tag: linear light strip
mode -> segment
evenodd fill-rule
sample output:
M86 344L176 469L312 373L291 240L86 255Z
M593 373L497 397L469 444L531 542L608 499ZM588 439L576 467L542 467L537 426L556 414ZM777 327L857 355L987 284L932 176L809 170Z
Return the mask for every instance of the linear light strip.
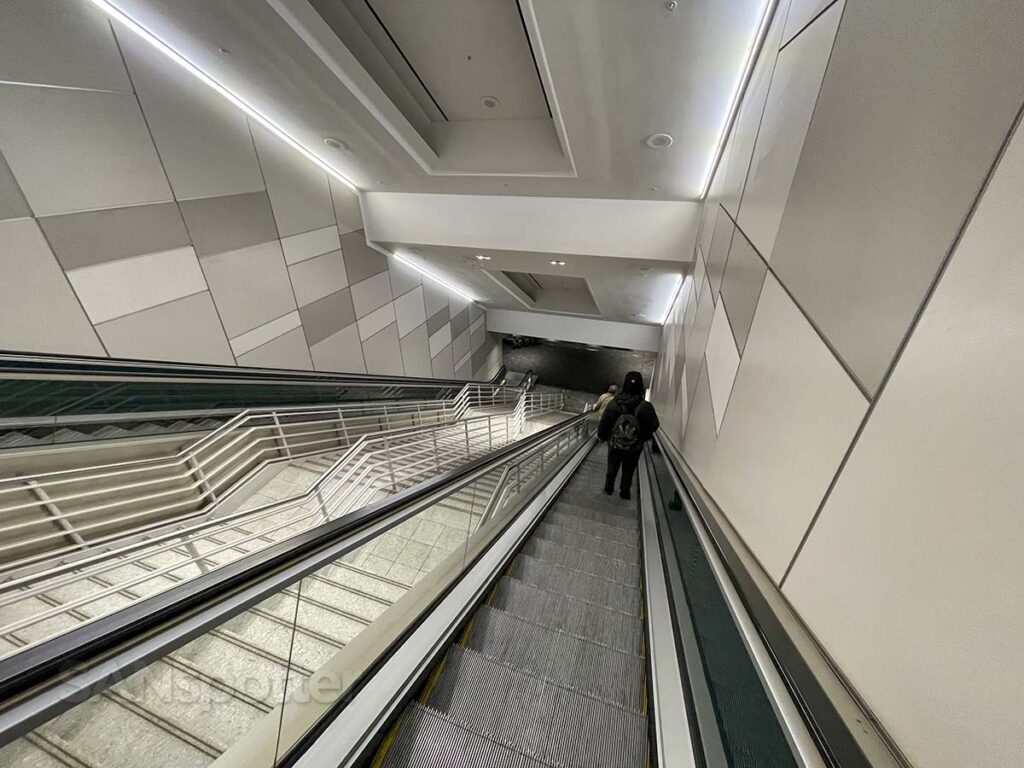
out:
M447 281L417 264L409 259L394 251L392 255L400 262L432 280L470 302L478 301Z
M667 322L677 298L685 281L682 275L676 275L676 284L671 295L659 325L664 326Z
M87 0L95 7L130 30L202 82L207 85L302 155L355 192L359 191L355 183L343 173L309 150L270 119L189 61L129 16L106 0Z
M757 57L763 45L775 9L778 5L778 0L767 0L762 15L757 31L752 40L741 76L738 81L725 120L710 161L702 187L699 199L704 200L708 195L714 174L720 162L730 132L741 104L742 98L752 74Z

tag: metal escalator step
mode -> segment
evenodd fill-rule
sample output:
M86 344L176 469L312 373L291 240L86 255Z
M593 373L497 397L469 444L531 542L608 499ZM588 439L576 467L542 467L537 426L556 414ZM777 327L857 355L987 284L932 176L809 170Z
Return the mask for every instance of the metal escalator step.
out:
M640 571L636 564L629 563L582 550L577 550L570 546L539 538L531 538L522 550L526 554L570 569L584 572L635 587L639 587Z
M543 703L550 705L550 696L546 702L542 698L544 682L487 659L481 655L455 645L448 651L443 670L431 692L427 704L470 730L531 756L541 758L548 738L548 726L554 713L544 710Z
M37 438L25 433L17 431L9 431L0 435L0 448L9 448L26 446L30 445L34 445L40 442Z
M509 571L510 576L547 591L564 595L606 608L640 617L642 594L639 589L593 575L575 571L540 560L521 553L516 557Z
M623 544L633 546L639 546L639 531L631 530L606 524L596 520L576 516L567 512L553 509L545 516L545 522L549 522L569 530L588 532L594 535Z
M622 613L566 596L547 591L510 577L504 577L499 582L490 603L492 607L508 612L530 622L554 629L626 653L642 655L644 646L642 620L638 617Z
M607 557L638 565L640 561L639 547L622 544L618 542L600 537L588 532L563 528L553 522L545 520L537 529L534 535L543 539L571 546Z
M490 659L570 689L638 713L643 711L645 664L641 657L616 651L524 620L502 611L483 605L476 615L466 646Z
M545 764L466 729L439 712L415 702L406 710L395 739L389 748L380 768L490 768L545 768Z
M469 650L457 646L452 648L428 703L468 729L552 765L580 768L634 768L643 764L647 739L646 717L497 663Z
M628 531L637 531L639 527L638 519L634 516L632 518L609 513L589 507L579 505L559 499L552 507L552 511L601 522L602 524Z

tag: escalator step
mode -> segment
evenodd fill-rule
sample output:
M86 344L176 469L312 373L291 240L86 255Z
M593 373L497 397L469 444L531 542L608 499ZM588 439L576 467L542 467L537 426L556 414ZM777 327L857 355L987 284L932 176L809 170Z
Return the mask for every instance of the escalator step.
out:
M627 545L637 546L639 542L639 532L621 527L606 524L595 520L577 516L565 511L553 509L546 516L545 521L569 530L582 531Z
M539 559L574 570L580 571L638 588L640 573L636 564L623 561L576 549L570 546L538 538L531 538L523 549L524 553Z
M566 596L546 591L513 578L505 577L499 581L490 605L524 619L625 653L643 654L643 626L641 618L622 613Z
M449 652L443 671L430 695L429 705L480 735L487 736L513 749L535 757L550 765L573 767L633 768L642 765L646 750L647 730L646 717L518 671L457 646Z
M503 745L467 730L441 713L414 702L406 711L395 739L389 748L380 768L478 768L544 768L544 764L534 759L516 752Z
M639 566L640 558L638 547L622 544L612 540L605 539L588 532L563 528L552 522L545 520L537 529L534 535L540 538L580 549L633 564Z
M642 657L616 651L536 624L532 624L510 614L485 606L477 613L466 646L490 659L594 698L640 713L643 707L645 667Z
M605 525L622 529L628 531L637 531L639 527L636 515L628 516L613 514L597 509L565 501L560 499L552 506L552 512L562 513L585 519L595 520Z
M642 595L639 589L595 576L553 565L521 553L516 557L509 571L510 576L547 591L564 595L580 600L631 615L640 616L640 610Z

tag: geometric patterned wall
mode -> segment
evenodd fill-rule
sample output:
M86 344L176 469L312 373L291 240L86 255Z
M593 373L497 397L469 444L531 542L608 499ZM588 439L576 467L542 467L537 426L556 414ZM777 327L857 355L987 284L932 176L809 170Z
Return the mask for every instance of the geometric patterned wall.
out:
M6 3L0 37L0 301L3 307L0 348L252 366L470 379L489 376L500 362L500 348L486 331L483 310L365 244L357 196L129 32L113 29L105 16L81 0L25 1Z
M934 3L929 0L781 0L704 207L692 273L668 316L652 392L667 433L740 536L913 765L993 767L1024 764L1024 746L1004 729L1024 708L1024 666L1017 643L1024 618L1020 552L1024 545L1024 487L1020 468L1024 460L1024 269L1021 203L1024 199L1024 134L1016 127L1024 97L1024 4L1010 0L981 4Z

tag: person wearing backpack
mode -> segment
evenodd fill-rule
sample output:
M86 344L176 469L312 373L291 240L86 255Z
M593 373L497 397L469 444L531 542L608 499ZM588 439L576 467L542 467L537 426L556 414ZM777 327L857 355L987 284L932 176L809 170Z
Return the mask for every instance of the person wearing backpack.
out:
M614 492L615 480L621 468L620 498L630 499L633 476L638 465L643 443L652 438L660 425L654 406L644 399L644 384L641 372L630 371L625 377L621 391L605 408L598 427L598 439L608 443L608 459L604 493L610 495Z

